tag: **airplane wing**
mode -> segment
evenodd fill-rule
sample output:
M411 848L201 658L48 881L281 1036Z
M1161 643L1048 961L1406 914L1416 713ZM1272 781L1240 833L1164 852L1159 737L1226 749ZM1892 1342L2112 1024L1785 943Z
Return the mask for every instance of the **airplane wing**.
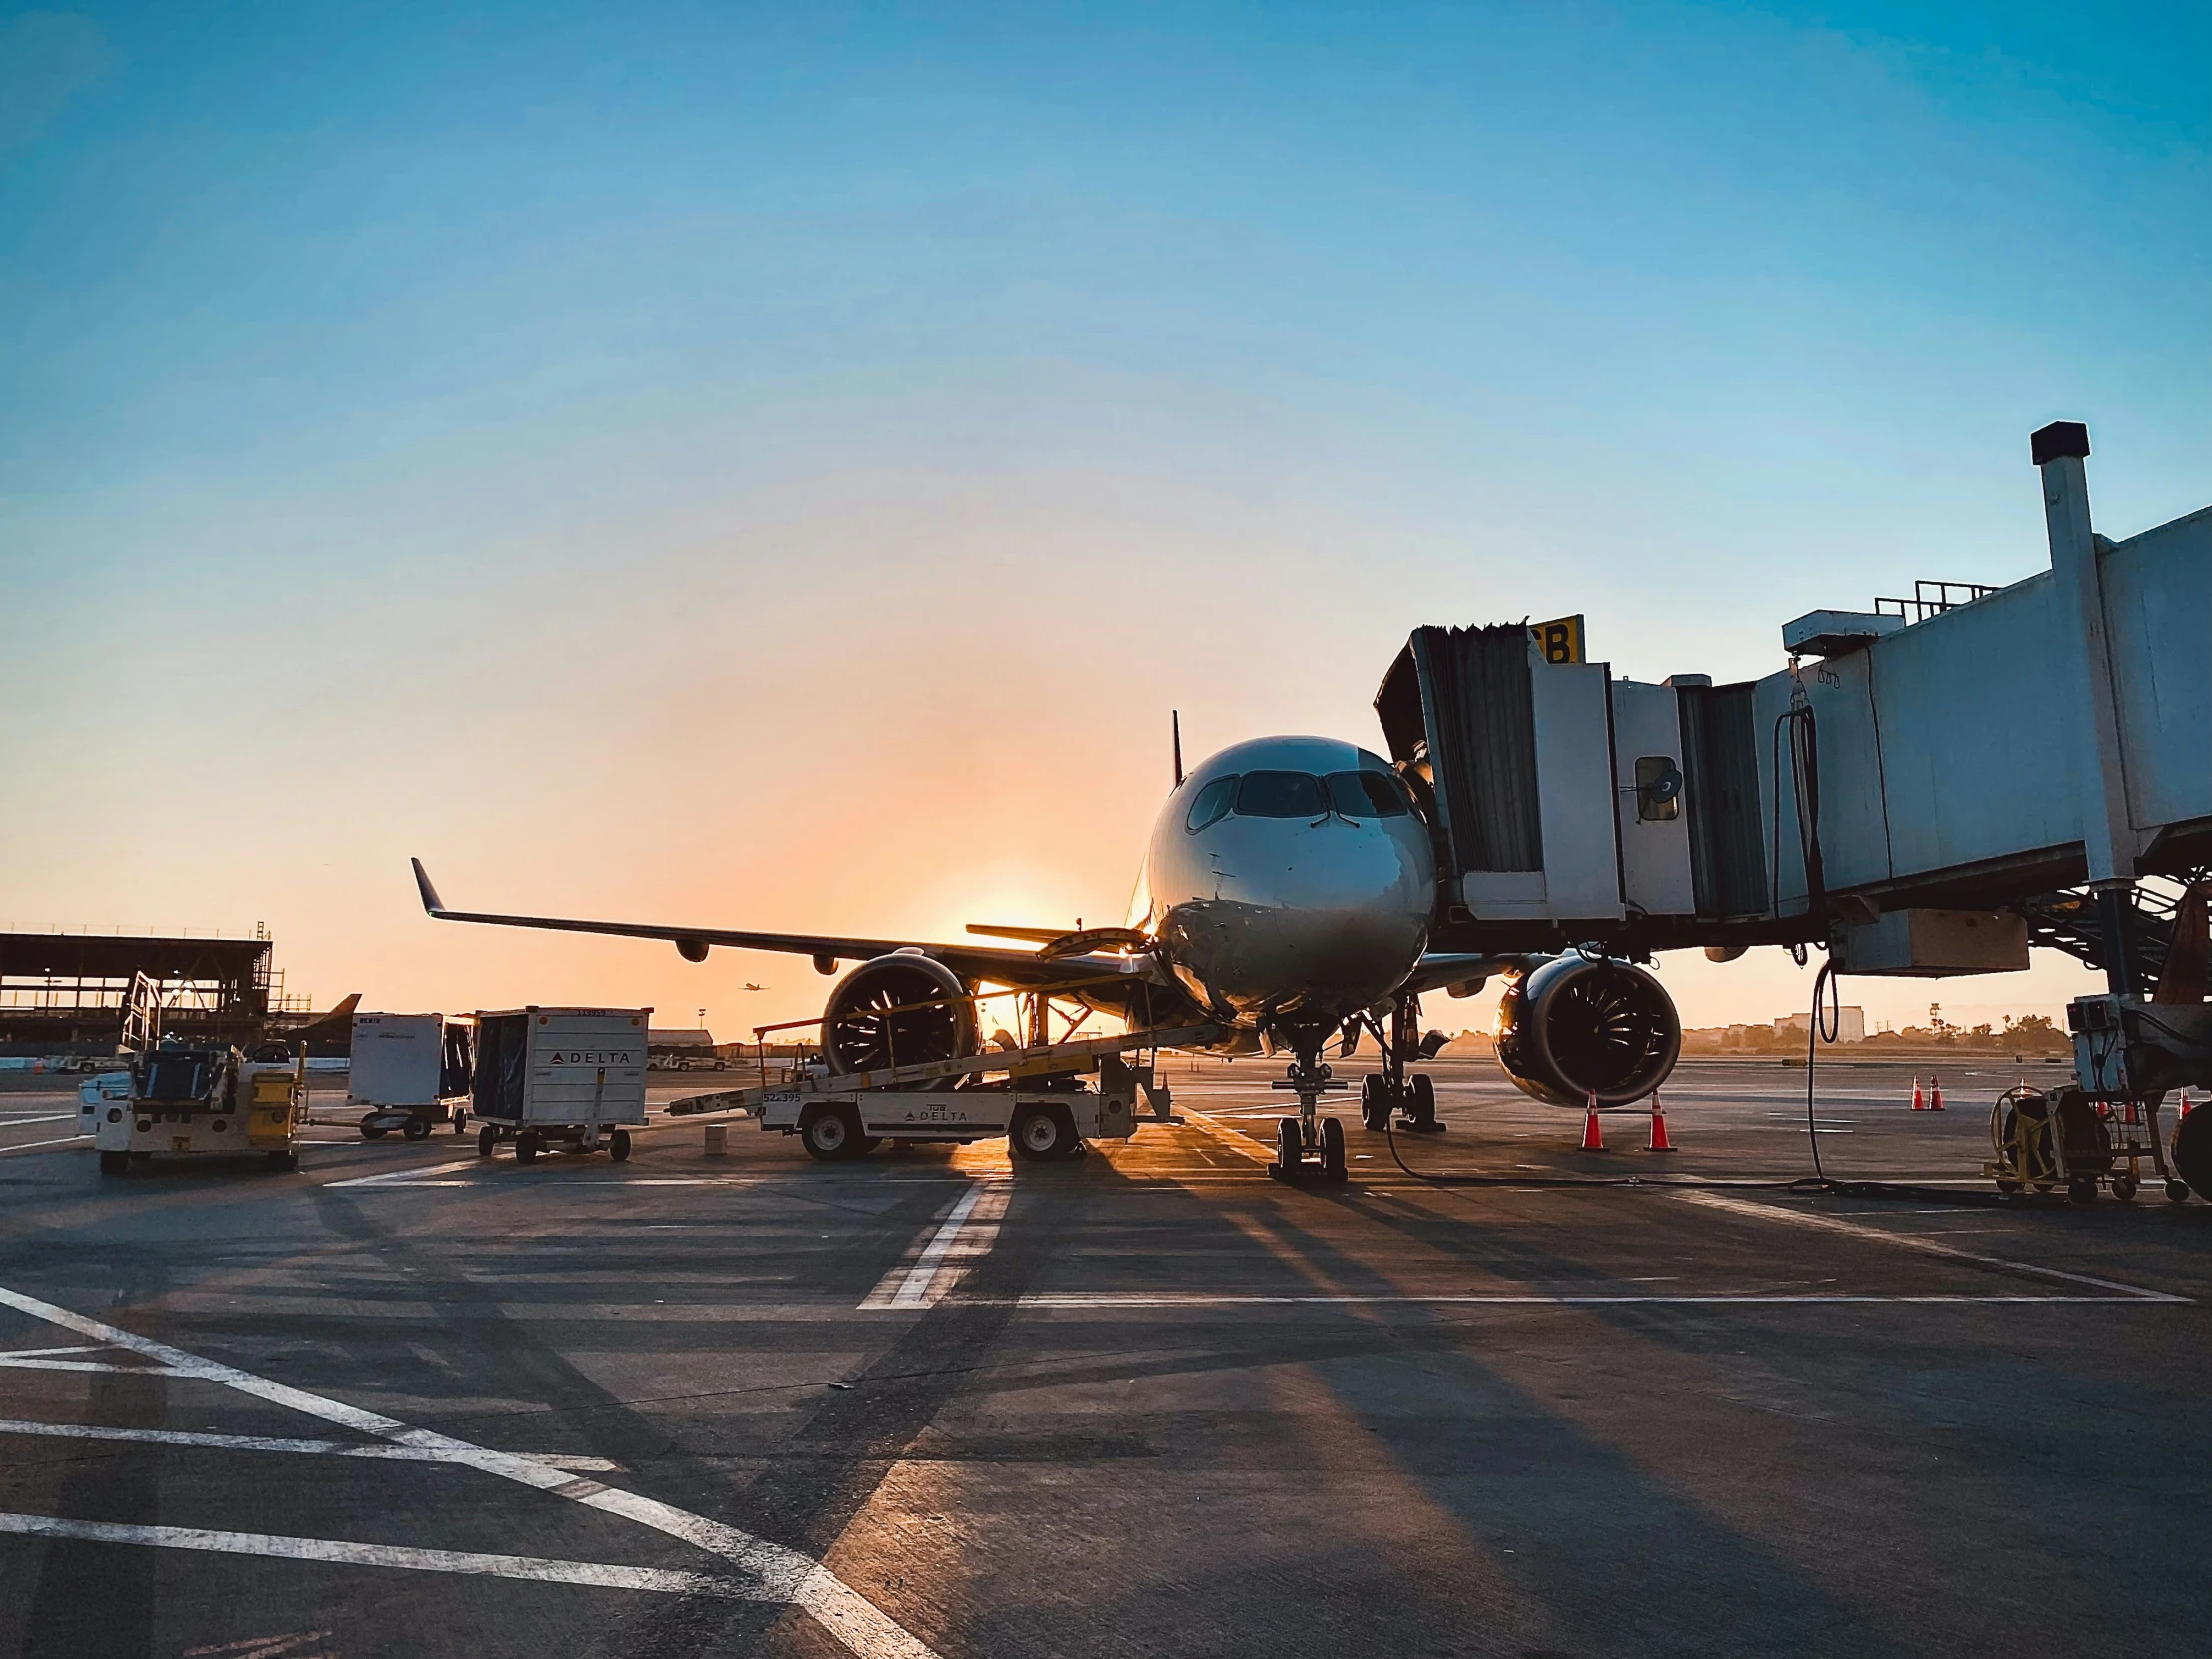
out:
M1048 944L1064 936L1069 929L1011 925L977 924L969 923L966 928L967 933L984 936L1019 939L1039 944Z
M826 974L841 961L863 961L904 948L917 948L965 976L1021 988L1126 980L1133 975L1145 975L1149 963L1125 956L1104 953L1043 959L1035 951L904 939L876 939L830 935L796 934L471 912L449 909L441 900L419 858L411 860L424 910L434 919L670 941L687 960L703 961L712 946L806 955Z
M1423 955L1400 990L1415 995L1434 989L1486 978L1525 967L1526 956L1470 953L1430 952Z

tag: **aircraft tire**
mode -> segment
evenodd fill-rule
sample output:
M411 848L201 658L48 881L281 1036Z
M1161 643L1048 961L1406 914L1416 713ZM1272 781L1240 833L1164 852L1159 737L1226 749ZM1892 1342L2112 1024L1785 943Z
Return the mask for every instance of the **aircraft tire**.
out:
M1302 1177L1304 1168L1302 1129L1297 1118L1284 1118L1278 1121L1278 1160L1272 1171L1282 1179L1295 1181Z
M1406 1111L1415 1128L1424 1131L1433 1131L1438 1125L1433 1081L1427 1074L1416 1074L1410 1081Z
M1333 1116L1323 1121L1321 1127L1322 1166L1325 1179L1339 1184L1349 1179L1345 1134L1342 1122Z
M1369 1074L1363 1079L1360 1101L1360 1111L1363 1127L1372 1132L1380 1133L1386 1130L1390 1113L1393 1108L1387 1080L1380 1074Z
M2212 1113L2199 1109L2181 1121L2173 1133L2171 1144L2171 1159L2174 1175L2200 1196L2212 1198Z

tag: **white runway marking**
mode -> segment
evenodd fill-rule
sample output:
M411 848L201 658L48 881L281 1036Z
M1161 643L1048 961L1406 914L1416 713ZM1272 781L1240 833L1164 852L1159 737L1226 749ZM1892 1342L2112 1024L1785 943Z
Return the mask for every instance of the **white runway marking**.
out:
M480 1575L684 1595L708 1595L734 1599L764 1599L755 1588L707 1573L541 1558L414 1548L288 1536L73 1520L54 1517L0 1513L0 1533L411 1570Z
M419 1181L453 1172L476 1168L480 1160L472 1158L423 1168L410 1168L325 1183L329 1188L345 1188L382 1185Z
M866 1310L929 1307L942 1300L974 1264L992 1249L1011 1195L1009 1183L986 1180L972 1184L930 1236L913 1261L893 1268L858 1307Z
M527 1457L486 1448L230 1367L2 1286L0 1303L43 1321L157 1361L171 1373L213 1382L266 1401L396 1443L439 1453L433 1460L471 1467L674 1536L731 1562L739 1571L760 1581L759 1597L802 1607L858 1659L938 1659L930 1649L823 1565L797 1551L648 1497L544 1466Z
M0 1119L0 1127L9 1127L65 1121L75 1121L81 1114L74 1112L47 1115L29 1116L10 1116Z
M742 1186L759 1185L760 1177L634 1177L581 1175L560 1182L562 1193L640 1187ZM430 1178L426 1171L423 1176L398 1174L328 1183L331 1187L366 1188L381 1191L409 1188L475 1188L494 1195L508 1190L495 1183L471 1179Z
M437 1454L417 1447L379 1443L365 1445L325 1439L284 1438L176 1430L132 1428L0 1419L0 1434L70 1438L312 1455L332 1455L367 1459L434 1462L444 1460ZM615 1472L620 1467L610 1459L587 1455L552 1453L521 1453L546 1467L582 1472Z
M2189 1298L2103 1278L1965 1251L1917 1236L1866 1226L1827 1215L1699 1192L1678 1195L1685 1201L1747 1217L1879 1241L1910 1250L1981 1266L2091 1286L2146 1302L2187 1303Z
M1687 1306L1873 1304L1941 1305L1953 1304L2107 1305L2135 1305L2157 1300L2183 1301L2187 1299L2123 1295L1762 1293L1670 1294L1501 1294L1376 1295L1076 1292L1072 1293L1032 1293L1017 1300L1024 1309L1154 1308L1317 1305L1537 1306L1683 1305Z
M75 1145L91 1137L86 1134L11 1145L0 1147L0 1157L39 1149Z
M184 1374L159 1366L128 1365L110 1361L89 1361L39 1358L17 1358L12 1355L0 1355L0 1366L9 1369L43 1370L88 1373L113 1373L148 1376L175 1376Z

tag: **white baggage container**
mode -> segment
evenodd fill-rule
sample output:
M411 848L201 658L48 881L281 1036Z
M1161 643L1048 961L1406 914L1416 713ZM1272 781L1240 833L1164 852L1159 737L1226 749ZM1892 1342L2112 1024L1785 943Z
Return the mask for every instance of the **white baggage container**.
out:
M347 1106L366 1110L359 1127L372 1140L396 1129L412 1141L428 1137L435 1121L450 1121L457 1134L465 1127L465 1107L449 1108L447 1102L467 1095L469 1060L467 1022L446 1022L441 1014L402 1014L371 1012L354 1015L348 1076Z
M443 1069L443 1020L439 1014L358 1013L354 1016L347 1102L350 1107L429 1107L438 1103Z
M478 1013L476 1065L471 1111L480 1120L479 1155L489 1156L500 1139L513 1139L517 1160L527 1163L556 1141L574 1152L606 1148L618 1162L627 1157L631 1140L622 1125L644 1124L650 1009L531 1008Z

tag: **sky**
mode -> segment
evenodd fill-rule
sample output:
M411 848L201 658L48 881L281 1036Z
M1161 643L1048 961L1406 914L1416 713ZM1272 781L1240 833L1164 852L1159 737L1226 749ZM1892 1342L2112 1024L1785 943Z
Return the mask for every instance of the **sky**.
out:
M420 854L455 905L731 926L946 938L968 921L1119 921L1168 777L1168 710L1194 755L1273 730L1378 741L1373 690L1412 627L1585 613L1591 654L1628 676L1778 669L1782 621L1940 578L2006 583L2048 563L2026 434L2055 417L2088 421L2098 528L2120 538L2207 503L2212 14L2197 6L192 6L0 13L0 926L273 933L288 990L397 1009L643 1003L724 1034L818 1011L825 985L804 961L437 925L420 914L405 860ZM2055 1009L2089 978L2057 961L2006 978L1850 985L1872 1020ZM1728 967L1664 958L1687 1024L1772 1017L1804 1005L1810 976L1769 950Z

